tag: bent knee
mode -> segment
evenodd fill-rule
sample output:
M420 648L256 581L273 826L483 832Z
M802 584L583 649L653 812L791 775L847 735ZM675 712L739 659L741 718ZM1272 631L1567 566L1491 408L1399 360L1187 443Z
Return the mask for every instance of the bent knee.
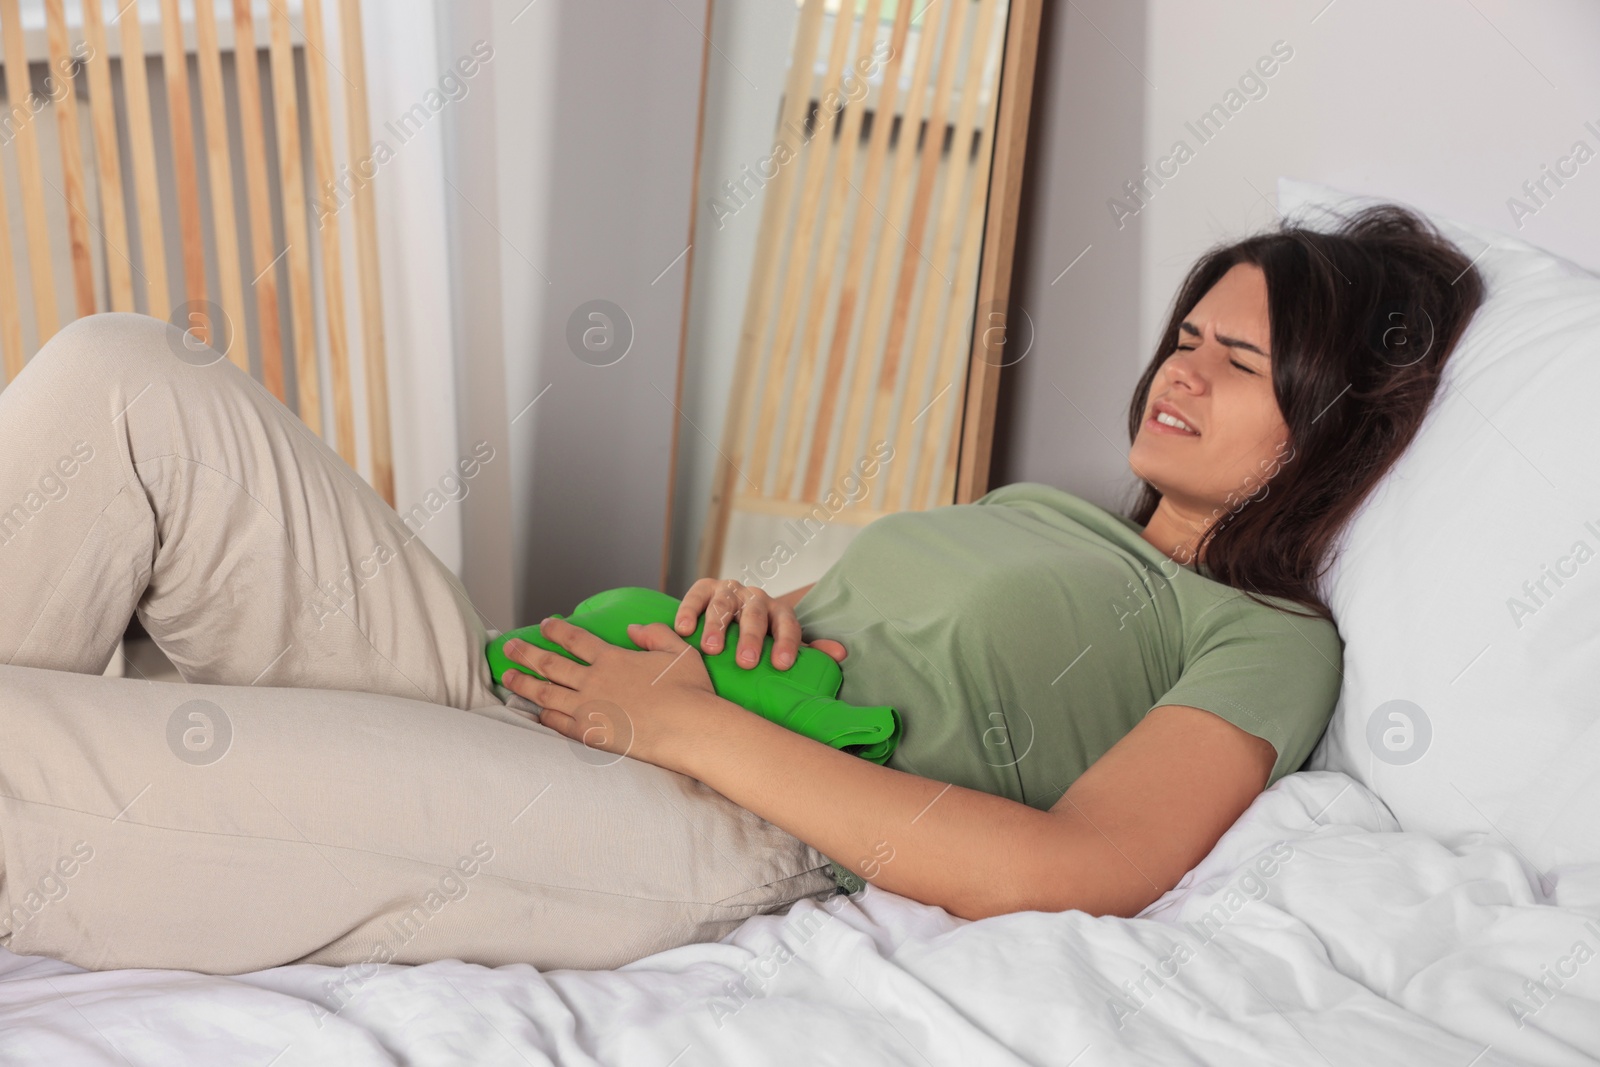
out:
M216 353L205 350L204 359L193 356L198 343L170 323L146 315L121 312L106 312L78 318L60 328L28 363L34 375L64 376L78 382L103 381L118 373L135 370L142 375L173 371L218 360Z

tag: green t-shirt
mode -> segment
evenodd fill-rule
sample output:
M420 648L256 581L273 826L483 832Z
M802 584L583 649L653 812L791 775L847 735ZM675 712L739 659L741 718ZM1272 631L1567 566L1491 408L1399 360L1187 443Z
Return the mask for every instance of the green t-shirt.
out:
M1058 489L1021 482L991 492L974 504L890 514L865 527L797 607L805 639L835 638L848 650L840 699L859 705L894 705L903 717L904 735L888 766L1049 809L1075 779L1155 707L1174 703L1204 709L1271 743L1278 754L1268 784L1301 767L1325 730L1341 686L1342 641L1332 623L1276 610L1173 560L1142 538L1140 525Z

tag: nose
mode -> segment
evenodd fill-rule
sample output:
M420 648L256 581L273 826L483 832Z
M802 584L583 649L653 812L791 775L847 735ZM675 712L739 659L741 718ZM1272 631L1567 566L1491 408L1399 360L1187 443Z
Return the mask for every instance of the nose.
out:
M1206 386L1200 363L1195 357L1200 354L1199 350L1189 351L1176 348L1164 365L1163 372L1170 383L1177 384L1182 383L1190 393L1203 392Z

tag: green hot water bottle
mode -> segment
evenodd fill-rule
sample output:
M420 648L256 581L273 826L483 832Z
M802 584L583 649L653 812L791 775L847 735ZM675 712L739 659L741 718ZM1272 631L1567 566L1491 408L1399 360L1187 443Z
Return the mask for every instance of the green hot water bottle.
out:
M729 624L721 652L701 655L717 695L802 735L881 765L887 761L901 737L901 718L892 707L858 707L835 700L843 681L841 666L824 652L802 645L791 668L779 671L771 662L772 636L765 636L759 663L748 669L735 662L739 625ZM664 593L646 588L624 587L599 593L578 604L566 621L622 648L639 649L627 636L628 624L673 623L681 601ZM579 658L547 639L534 624L492 638L485 649L494 680L500 684L508 667L542 678L535 672L514 662L504 653L504 645L514 637L582 663ZM703 616L688 641L698 652L705 621Z

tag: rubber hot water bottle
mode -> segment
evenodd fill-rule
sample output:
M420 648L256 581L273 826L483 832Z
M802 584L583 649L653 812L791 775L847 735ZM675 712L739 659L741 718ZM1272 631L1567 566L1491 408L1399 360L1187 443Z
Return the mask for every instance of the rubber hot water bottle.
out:
M717 695L800 734L881 765L886 762L899 742L902 728L899 713L892 707L859 707L835 700L844 679L840 665L823 651L802 646L791 668L779 671L771 662L772 636L764 637L760 661L749 669L735 662L739 626L733 622L727 629L721 652L701 655ZM672 626L681 601L656 590L624 586L593 595L576 606L566 621L620 647L639 649L627 636L627 625L659 622ZM579 658L548 639L533 624L496 636L485 649L495 682L501 682L507 669L512 667L536 677L543 677L508 658L503 648L513 637L583 663ZM705 622L704 614L687 642L698 651Z

